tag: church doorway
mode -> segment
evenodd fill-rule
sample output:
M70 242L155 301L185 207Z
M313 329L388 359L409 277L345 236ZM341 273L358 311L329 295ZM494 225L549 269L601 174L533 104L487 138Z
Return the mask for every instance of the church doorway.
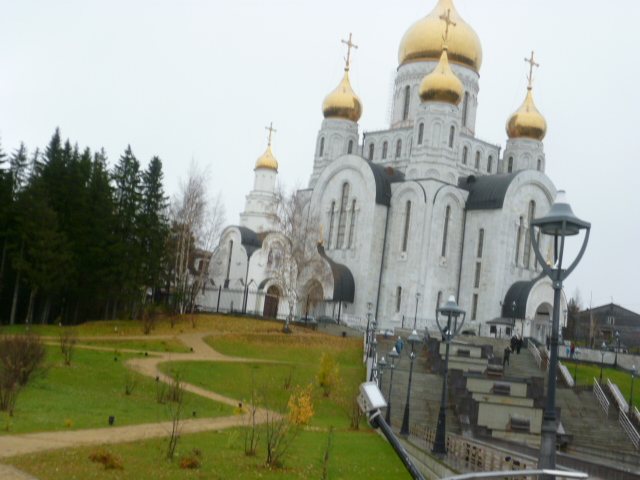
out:
M277 318L279 298L280 293L278 287L273 285L268 288L265 298L263 313L264 316L270 318Z
M547 339L551 334L551 329L550 322L551 320L552 306L546 302L539 305L536 311L535 317L533 321L531 335L533 337L542 344L547 345Z

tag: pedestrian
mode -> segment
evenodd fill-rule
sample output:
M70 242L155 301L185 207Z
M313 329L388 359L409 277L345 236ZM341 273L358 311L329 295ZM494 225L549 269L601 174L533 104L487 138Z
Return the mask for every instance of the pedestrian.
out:
M396 343L395 347L398 354L400 354L404 346L404 343L401 337L399 336L396 342Z
M503 362L503 366L509 365L510 359L511 349L508 345L504 350Z
M429 331L428 327L425 327L424 334L424 339L423 339L425 344L427 343L430 337Z
M523 340L521 335L519 335L516 344L516 352L519 356L522 347L523 345Z
M514 333L510 340L510 346L512 351L514 351L516 349L517 339L517 335L518 334Z
M567 345L566 348L566 358L569 358L571 353L570 345Z
M575 344L572 342L570 346L570 358L572 358L573 360L575 353Z

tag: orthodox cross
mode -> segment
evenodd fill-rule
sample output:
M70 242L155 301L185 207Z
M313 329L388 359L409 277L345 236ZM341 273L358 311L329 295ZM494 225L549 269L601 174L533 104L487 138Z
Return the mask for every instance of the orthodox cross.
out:
M531 57L532 58L525 58L524 61L530 64L530 72L528 77L529 83L529 88L533 87L532 86L532 78L533 70L534 66L539 68L539 64L534 62L534 53L532 50Z
M268 146L271 146L272 140L272 136L273 132L277 132L277 130L273 128L273 121L272 123L271 121L270 126L264 128L270 131L269 132Z
M344 40L340 40L348 46L348 49L346 61L346 65L345 70L348 71L350 67L350 52L352 47L356 49L359 47L353 43L352 40L352 33L350 33L348 41Z
M450 11L448 8L446 14L443 14L438 17L446 23L445 32L443 36L443 40L445 45L448 39L448 35L449 25L456 26L456 23L451 20Z

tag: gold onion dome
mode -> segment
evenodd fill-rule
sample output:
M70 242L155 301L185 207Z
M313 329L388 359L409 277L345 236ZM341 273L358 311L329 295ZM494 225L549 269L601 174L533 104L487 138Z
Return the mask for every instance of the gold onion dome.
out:
M478 35L460 16L454 6L452 0L440 0L438 4L430 14L412 25L402 38L399 49L399 65L415 61L435 60L439 58L445 42L443 38L447 25L440 19L450 8L450 18L456 25L448 30L448 38L446 42L449 48L449 60L454 63L465 65L479 72L482 62L482 47Z
M462 83L454 73L449 65L447 51L447 46L445 46L442 51L440 59L438 64L433 71L424 77L420 84L419 95L423 102L427 102L431 101L442 102L458 105L464 93L464 89Z
M539 112L535 106L532 95L532 87L528 85L528 90L525 100L518 110L511 115L506 124L506 131L509 138L530 138L542 141L545 136L547 129L547 123L544 117Z
M271 144L270 141L266 151L257 161L254 169L269 169L273 170L277 172L278 170L278 163L272 153L271 148Z
M322 109L325 118L341 118L357 122L360 118L362 114L362 102L352 89L349 79L348 68L346 68L342 80L338 86L334 91L327 95L323 102Z

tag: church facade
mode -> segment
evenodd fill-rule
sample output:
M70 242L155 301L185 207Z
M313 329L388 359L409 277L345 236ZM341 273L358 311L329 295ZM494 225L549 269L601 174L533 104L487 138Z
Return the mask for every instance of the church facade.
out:
M321 224L323 234L318 253L332 273L313 283L316 290L320 284L323 298L339 302L342 316L363 319L369 311L375 315L381 328L400 327L404 318L421 318L421 326L433 324L436 309L452 295L467 314L468 329L484 335L489 334L491 325L544 339L548 333L553 295L550 282L536 262L529 236L530 220L547 212L556 197L556 189L545 173L544 139L547 123L534 104L532 90L533 53L528 87L521 107L506 121L507 140L505 149L475 137L482 48L478 36L457 12L451 0L440 0L431 13L411 26L401 40L391 122L387 130L361 133L357 125L364 107L349 83L349 53L342 82L322 102L323 119L317 136L308 188L300 192L310 216ZM256 163L254 189L249 193L239 227L227 227L212 258L219 266L212 285L243 288L252 281L256 290L278 292L278 285L270 277L274 252L263 251L272 228L268 202L274 198L278 163L271 153L271 136L266 153ZM304 291L313 279L311 273L299 287ZM550 246L541 238L541 251L546 252ZM296 315L309 307L300 305ZM346 47L354 47L350 37Z

